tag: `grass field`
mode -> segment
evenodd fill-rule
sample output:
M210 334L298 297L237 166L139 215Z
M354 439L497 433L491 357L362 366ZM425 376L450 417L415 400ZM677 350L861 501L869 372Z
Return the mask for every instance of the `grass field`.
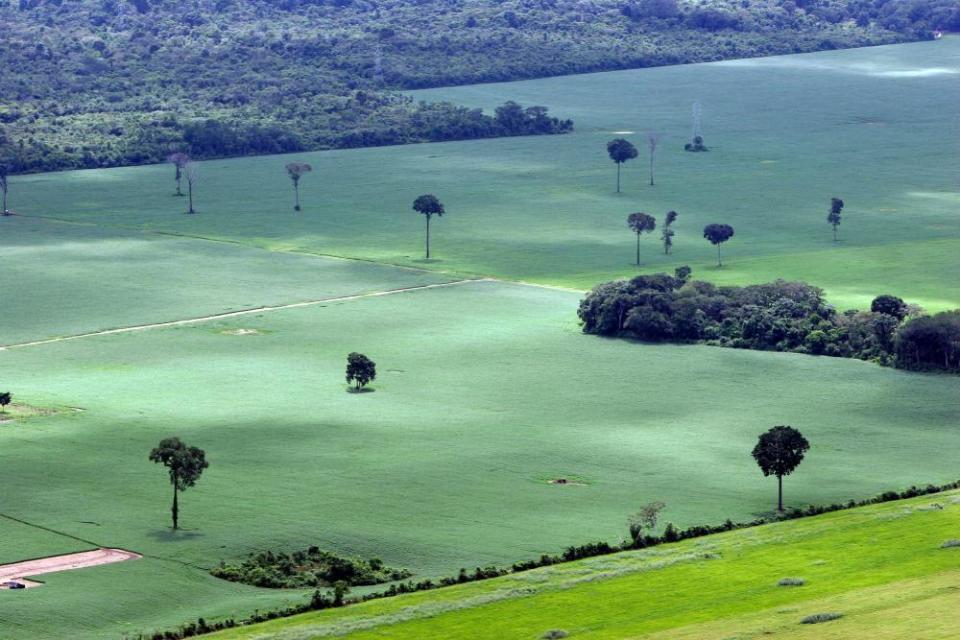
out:
M752 518L773 508L775 484L763 478L748 455L758 433L776 424L794 424L814 443L807 461L786 484L789 505L842 501L912 484L956 480L955 431L960 415L960 378L907 373L856 361L689 346L636 344L584 336L575 322L579 292L492 280L464 281L480 274L584 289L605 278L635 273L625 215L635 209L681 211L675 256L664 258L653 237L645 239L645 270L693 264L697 276L729 283L800 277L823 286L837 304L864 306L876 292L893 292L933 309L960 305L960 228L955 168L956 100L960 38L940 42L756 61L607 74L429 92L477 105L513 96L577 118L576 135L305 154L316 170L303 181L304 213L294 214L282 157L203 162L197 216L184 215L167 166L15 177L10 196L19 216L0 218L0 267L4 274L0 383L36 414L0 422L1 514L0 563L109 545L143 553L143 560L48 576L29 593L0 592L0 637L100 639L281 606L306 594L250 588L210 578L208 567L262 548L291 550L313 544L344 554L375 555L426 578L486 563L505 564L599 538L614 541L625 532L626 516L647 500L667 501L666 519L681 525ZM151 446L173 434L207 450L213 466L182 502L184 531L174 536L168 528L169 489L164 471L146 461ZM611 194L614 174L603 148L612 131L641 129L651 121L671 134L661 152L660 185L642 187L643 163L628 164L626 193ZM423 190L440 194L450 213L434 223L437 261L421 261L422 223L408 205ZM373 393L349 394L343 383L344 356L355 349L373 357L380 371ZM714 250L699 237L699 227L716 219L738 227L723 270L710 267ZM704 103L708 155L680 153L693 98ZM824 217L831 194L848 200L842 243L833 244ZM33 344L53 338L244 311L247 315ZM565 487L548 483L557 476L578 480ZM702 620L678 609L685 625Z
M187 610L209 618L230 610L247 611L294 596L218 582L203 569L254 549L320 546L413 569L420 577L452 574L461 566L510 562L598 538L614 540L624 533L626 516L642 502L660 498L669 504L665 517L681 525L756 517L774 505L775 485L761 476L748 454L757 434L774 423L796 424L815 445L806 463L786 484L788 504L822 503L860 497L916 482L943 482L957 476L953 447L960 390L958 378L909 374L854 361L711 348L631 344L581 335L571 314L578 294L513 284L470 282L444 287L266 313L207 323L58 342L0 352L4 370L17 372L17 392L34 403L62 409L58 414L4 427L4 513L88 540L144 553L145 560L58 576L47 586L83 587L56 624L90 630L88 637L180 622ZM176 434L208 451L212 469L183 499L184 533L172 536L168 528L169 491L164 474L145 459L160 437ZM382 371L373 394L348 394L342 381L344 355L354 349L372 355ZM10 599L11 614L42 611L59 601L61 589L44 587ZM30 633L55 637L47 617L34 615ZM73 551L54 539L48 550L32 548L32 555ZM562 487L547 483L552 477L572 477L584 483ZM0 562L20 559L17 544L7 544ZM235 335L237 329L257 330L259 334ZM831 407L812 416L815 404Z
M568 136L521 138L302 154L315 168L302 182L304 213L292 212L293 191L282 167L290 158L266 157L203 163L197 193L199 215L187 217L184 200L171 197L173 170L165 166L25 176L14 180L12 206L22 213L224 239L261 247L358 257L443 270L588 288L604 279L632 274L633 238L624 221L630 211L645 210L661 218L669 208L680 212L674 255L663 256L655 235L644 239L644 270L662 270L689 263L698 277L742 284L777 277L804 279L826 288L835 304L863 308L877 293L890 292L936 310L960 305L960 219L956 160L960 147L955 105L960 101L960 37L942 41L713 64L670 67L426 91L416 95L490 107L508 98L549 105L555 114L575 119L578 133ZM637 131L629 136L640 146L647 127L667 135L658 154L658 186L647 187L645 155L625 166L626 192L614 195L614 169L604 145L618 131ZM435 262L422 263L423 221L409 209L415 195L434 191L447 205L448 215L434 223ZM726 247L728 265L715 270L715 251L700 235L707 222L729 222L738 232ZM703 104L703 128L711 153L693 154L681 151L689 136L691 103ZM831 196L841 196L847 204L840 242L834 244L825 218Z
M960 618L956 601L960 578L956 557L960 549L941 549L942 542L956 538L960 527L960 497L952 493L713 536L648 550L601 557L478 583L362 604L346 609L315 613L217 634L210 637L291 640L336 636L354 639L445 640L450 638L535 640L551 629L567 630L570 640L656 639L661 640L833 639L854 640L902 639L935 640L954 637ZM799 623L805 616L828 612L843 614L839 620L809 625ZM785 576L805 579L803 586L781 587L776 583Z

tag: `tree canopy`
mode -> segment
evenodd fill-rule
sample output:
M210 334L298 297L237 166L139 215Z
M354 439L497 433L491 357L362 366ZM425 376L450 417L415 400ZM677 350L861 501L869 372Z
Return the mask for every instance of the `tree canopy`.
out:
M357 352L352 352L347 357L346 380L348 384L353 383L357 392L376 378L376 364L365 355Z
M173 502L171 510L174 530L178 528L179 518L178 493L193 487L204 471L209 465L204 451L196 447L188 446L176 437L163 439L149 454L149 461L164 465L168 471L170 482L174 490Z
M710 242L717 247L718 257L718 266L722 266L722 262L720 252L720 245L724 243L734 236L734 230L732 226L725 224L712 223L705 226L703 236Z
M810 447L809 443L799 431L790 426L783 425L772 428L760 436L757 443L752 452L753 457L765 476L776 476L778 480L778 510L783 511L782 488L782 478L790 474L799 466Z

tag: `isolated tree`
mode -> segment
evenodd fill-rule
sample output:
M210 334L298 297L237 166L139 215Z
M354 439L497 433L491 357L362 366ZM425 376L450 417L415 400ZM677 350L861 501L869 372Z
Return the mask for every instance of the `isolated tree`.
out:
M759 437L758 442L751 453L765 476L775 475L778 480L778 511L783 512L783 501L782 480L784 476L789 475L799 466L810 446L808 442L799 431L790 426L776 426Z
M675 278L684 282L686 282L689 278L692 273L692 269L686 265L685 265L675 268L674 273Z
M844 201L834 196L831 200L831 204L830 211L827 218L828 222L833 226L833 239L835 243L838 239L838 230L841 223L841 216L844 205Z
M0 392L0 408L1 406L4 413L6 412L6 408L12 401L12 393L8 391L4 392Z
M311 164L300 162L293 162L286 165L286 169L288 174L292 180L295 191L295 204L294 211L300 211L301 209L299 195L299 179L305 174L313 170Z
M648 131L646 137L649 153L649 182L650 186L654 186L654 166L655 154L661 138L661 134L653 131Z
M189 204L188 213L193 214L195 213L193 196L195 184L199 181L199 175L196 163L188 161L184 168L183 174L188 184L188 200Z
M607 143L607 149L609 157L616 163L617 169L617 187L616 192L620 194L621 188L621 165L625 162L638 156L638 152L634 145L627 140L622 138L618 138Z
M167 161L175 165L175 170L176 196L183 196L181 188L181 183L184 169L190 161L190 157L185 153L180 152L176 152L169 155Z
M149 460L153 462L162 464L168 469L170 481L174 490L171 512L174 531L178 529L179 515L178 494L193 486L200 477L204 469L208 468L209 464L206 460L204 451L196 447L189 447L176 437L163 439L150 453Z
M2 192L2 208L0 208L0 212L3 215L9 215L9 211L7 206L8 188L8 178L9 170L6 164L0 161L0 192Z
M676 221L678 215L676 211L671 210L667 212L662 232L662 240L664 247L664 253L668 255L671 253L671 249L673 245L673 238L675 234L672 228L672 224Z
M656 226L656 222L654 217L645 213L639 212L630 214L627 219L627 223L629 227L636 235L636 265L640 266L640 238L642 234L652 232Z
M718 267L722 267L722 263L720 245L734 236L734 230L730 225L724 224L708 224L704 229L703 236L717 247L718 263Z
M894 317L898 320L902 320L907 315L908 305L899 297L887 294L883 294L875 298L871 304L871 311L875 313L879 313Z
M665 503L659 501L655 501L646 504L641 507L639 511L631 515L628 520L628 526L631 538L635 546L642 542L642 537L645 531L652 532L656 527L660 513L665 507Z
M358 391L376 378L376 364L366 356L360 353L352 352L347 356L346 383L355 383L355 389Z
M416 198L412 207L415 211L425 216L426 220L426 258L430 259L430 223L432 216L436 215L441 218L445 212L444 206L435 195L429 194L425 194Z

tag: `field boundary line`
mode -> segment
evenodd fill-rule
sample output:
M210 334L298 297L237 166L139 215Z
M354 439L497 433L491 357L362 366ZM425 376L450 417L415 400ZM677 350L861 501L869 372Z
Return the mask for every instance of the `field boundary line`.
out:
M391 295L408 292L455 286L470 283L493 282L497 280L484 278L456 280L446 282L418 285L365 293L303 301L278 305L268 305L191 318L166 321L101 330L7 345L0 345L1 350L29 347L100 336L135 332L153 329L201 323L259 313L263 313L291 309Z

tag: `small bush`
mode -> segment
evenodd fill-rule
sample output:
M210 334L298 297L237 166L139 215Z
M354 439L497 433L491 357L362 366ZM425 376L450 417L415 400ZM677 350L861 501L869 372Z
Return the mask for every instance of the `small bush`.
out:
M779 580L777 584L782 587L801 586L805 585L805 581L803 578L791 577L786 577Z
M544 633L541 637L542 640L557 640L568 637L568 633L566 631L558 629L550 630Z
M843 614L839 613L818 613L806 617L801 620L801 624L816 624L839 619L843 617Z
M941 548L945 549L950 548L956 548L960 547L960 540L955 539L951 539L946 541L942 543Z

